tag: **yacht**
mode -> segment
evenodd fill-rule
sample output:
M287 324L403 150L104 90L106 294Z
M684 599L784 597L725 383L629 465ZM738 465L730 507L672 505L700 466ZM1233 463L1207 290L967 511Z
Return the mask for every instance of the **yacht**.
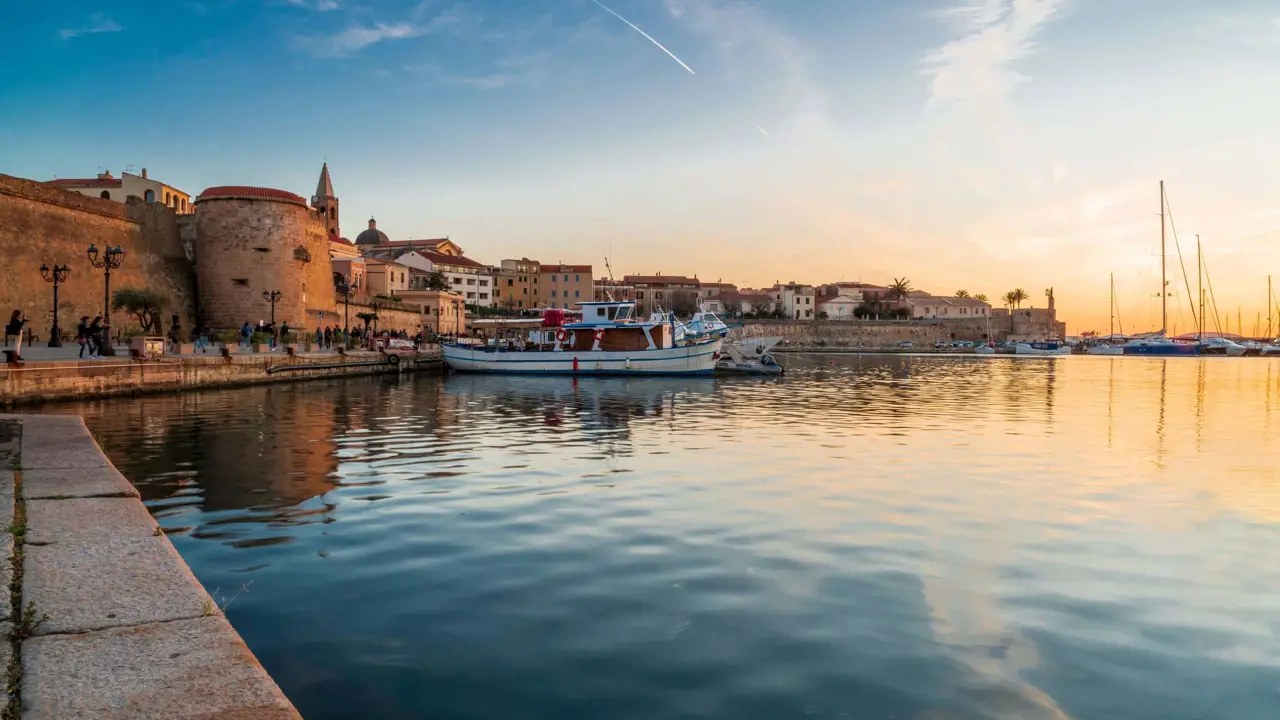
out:
M1249 349L1245 346L1228 339L1220 337L1213 337L1209 338L1203 338L1200 342L1203 354L1214 355L1224 355L1232 357L1244 356Z
M1134 338L1124 345L1122 354L1127 355L1158 356L1197 356L1203 352L1203 346L1198 343L1189 343L1177 342L1163 336L1157 336Z
M1051 356L1068 355L1072 354L1072 348L1065 343L1053 341L1048 341L1044 342L1018 342L1015 346L1015 355Z

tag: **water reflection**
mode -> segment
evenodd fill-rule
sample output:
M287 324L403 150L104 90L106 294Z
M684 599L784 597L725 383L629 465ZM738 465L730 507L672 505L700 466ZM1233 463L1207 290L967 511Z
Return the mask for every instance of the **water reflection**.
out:
M79 409L206 585L227 595L253 581L228 611L232 620L307 717L539 717L1270 718L1280 703L1280 610L1273 598L1280 566L1260 560L1280 551L1280 441L1270 430L1277 378L1269 361L1102 358L1030 359L850 355L791 357L785 379L560 379L472 376L356 379L86 404Z

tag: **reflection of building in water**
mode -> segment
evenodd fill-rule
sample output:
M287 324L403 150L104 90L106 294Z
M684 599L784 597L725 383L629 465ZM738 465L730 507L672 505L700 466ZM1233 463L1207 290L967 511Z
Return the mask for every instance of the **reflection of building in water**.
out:
M101 435L108 432L107 451L122 472L137 486L145 501L190 494L191 483L199 482L200 506L205 511L265 506L291 506L332 490L336 471L334 401L332 393L315 393L312 387L300 383L223 392L191 393L102 402L81 407L87 425Z

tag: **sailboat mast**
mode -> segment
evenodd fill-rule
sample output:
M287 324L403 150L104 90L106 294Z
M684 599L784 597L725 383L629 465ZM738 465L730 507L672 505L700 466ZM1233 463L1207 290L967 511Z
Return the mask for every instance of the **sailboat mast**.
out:
M1115 313L1115 305L1114 282L1114 273L1110 273L1110 280L1110 335L1114 337L1115 331L1114 327Z
M1271 275L1268 275L1268 297L1267 301L1268 313L1267 338L1271 338L1272 326L1272 312L1273 304L1272 280Z
M1197 262L1198 284L1199 306L1197 329L1197 340L1202 339L1204 324L1204 298L1201 245L1200 242L1200 237L1197 233Z
M1160 181L1160 195L1161 243L1161 288L1160 292L1162 303L1162 319L1161 336L1165 335L1167 330L1167 289L1165 243L1166 243L1165 230L1165 203L1164 180Z

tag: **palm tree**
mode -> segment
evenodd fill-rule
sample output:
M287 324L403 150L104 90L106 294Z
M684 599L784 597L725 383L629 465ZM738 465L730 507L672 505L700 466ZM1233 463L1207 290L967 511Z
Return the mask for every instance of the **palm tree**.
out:
M969 298L970 296L969 291L962 289L955 291L955 298Z
M909 279L904 278L895 278L893 282L888 288L887 297L901 301L905 300L912 289Z
M1029 295L1021 288L1016 288L1013 292L1016 305L1020 308L1021 302L1028 299Z
M984 293L978 293L973 295L974 299L984 302L988 302L988 296Z
M1012 310L1019 299L1015 291L1009 291L1003 295L1002 299L1007 307Z

